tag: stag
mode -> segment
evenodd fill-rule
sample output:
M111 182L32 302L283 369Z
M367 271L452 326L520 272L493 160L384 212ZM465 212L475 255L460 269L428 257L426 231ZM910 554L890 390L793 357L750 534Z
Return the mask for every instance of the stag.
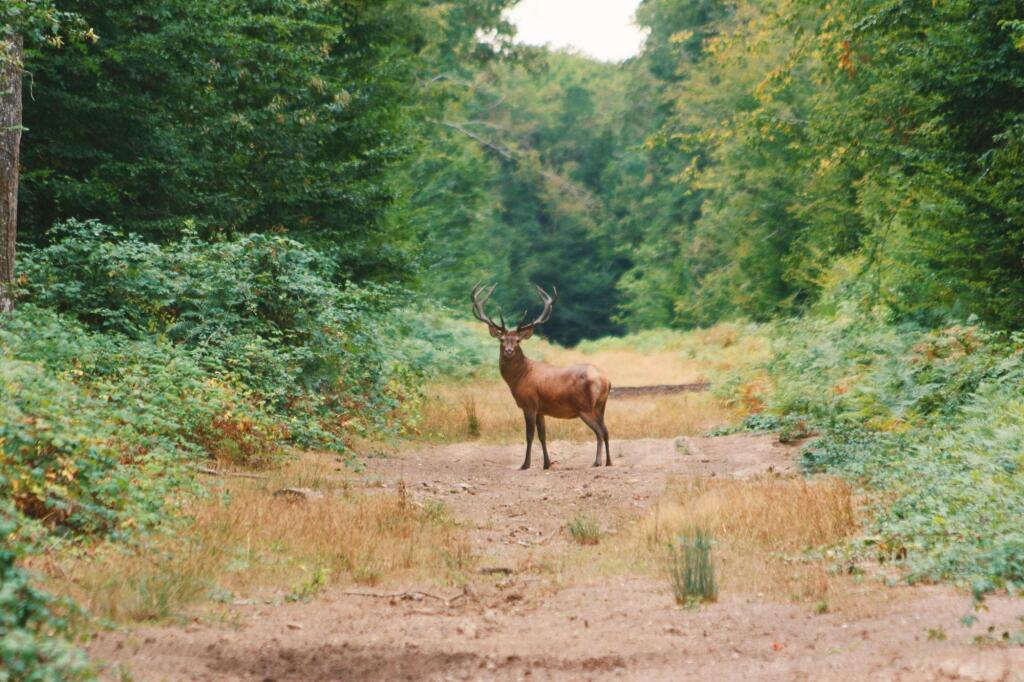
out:
M578 364L565 367L558 367L526 358L520 346L521 342L531 337L535 327L549 320L558 289L553 288L553 296L535 285L544 305L541 315L528 324L524 324L527 313L513 329L507 329L502 315L498 324L487 315L484 308L496 285L486 287L477 283L471 294L474 316L487 325L491 336L500 340L499 369L525 419L526 439L526 455L521 470L529 469L535 428L539 436L544 458L543 468L548 469L551 465L546 444L545 416L562 419L580 418L597 436L597 448L593 467L601 466L602 443L605 451L605 465L611 465L608 430L604 422L605 408L611 385L603 371L594 365Z

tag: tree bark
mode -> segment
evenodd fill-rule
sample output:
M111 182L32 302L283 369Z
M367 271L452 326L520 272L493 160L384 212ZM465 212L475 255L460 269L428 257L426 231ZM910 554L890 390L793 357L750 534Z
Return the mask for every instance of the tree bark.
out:
M22 131L22 90L23 42L21 36L15 36L12 40L0 41L0 312L9 312L13 307L13 298L11 290L15 275L15 265L17 225L17 201L18 197L20 144Z

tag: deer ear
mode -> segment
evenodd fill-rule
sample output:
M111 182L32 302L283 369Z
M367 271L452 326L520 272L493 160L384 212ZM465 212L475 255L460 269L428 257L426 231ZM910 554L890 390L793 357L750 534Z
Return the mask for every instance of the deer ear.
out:
M493 325L489 325L489 331L491 336L495 338L501 338L501 330Z
M531 326L518 332L518 336L520 340L525 340L530 338L533 334L533 327Z

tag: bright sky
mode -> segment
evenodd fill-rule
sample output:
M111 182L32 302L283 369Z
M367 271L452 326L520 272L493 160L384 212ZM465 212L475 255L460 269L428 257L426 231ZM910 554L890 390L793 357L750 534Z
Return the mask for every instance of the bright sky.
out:
M633 16L641 0L522 0L508 14L518 28L517 38L519 42L534 45L549 45L554 48L571 47L585 54L604 61L620 61L638 54L646 33L633 23Z

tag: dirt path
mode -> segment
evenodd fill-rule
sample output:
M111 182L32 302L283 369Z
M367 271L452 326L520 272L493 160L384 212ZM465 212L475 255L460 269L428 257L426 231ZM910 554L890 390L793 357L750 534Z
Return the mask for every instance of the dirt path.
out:
M672 476L748 477L767 472L792 473L795 452L765 436L738 435L725 437L613 441L614 467L592 469L593 443L552 443L553 470L520 472L522 446L459 445L411 448L394 457L370 461L366 484L390 488L401 485L418 501L441 499L470 526L473 549L480 558L464 590L424 584L387 588L395 597L361 596L353 592L383 593L373 589L330 589L310 603L238 603L230 607L230 624L195 623L182 627L149 627L99 636L89 647L95 659L125 664L136 680L562 680L866 680L1024 680L1024 649L973 644L974 636L1024 630L1024 601L995 597L970 630L959 623L969 608L967 597L942 587L869 587L877 596L859 608L817 615L808 605L775 601L756 595L723 594L719 602L693 611L676 607L665 580L613 571L573 578L578 565L560 558L572 553L565 523L579 513L589 514L612 533L657 499Z

